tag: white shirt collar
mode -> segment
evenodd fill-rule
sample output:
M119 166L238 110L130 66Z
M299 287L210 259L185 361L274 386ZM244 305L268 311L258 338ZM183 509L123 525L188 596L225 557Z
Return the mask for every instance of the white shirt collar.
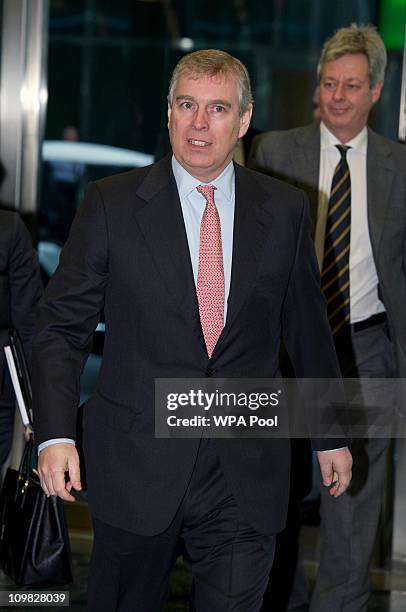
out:
M366 155L367 147L368 133L366 125L355 137L346 143L346 145L357 151ZM334 146L338 144L342 144L331 132L325 125L322 121L320 124L320 138L321 150Z
M203 183L188 173L173 155L172 158L172 168L177 185L178 191L180 198L186 198L198 185L205 184L214 185L222 194L227 200L231 200L234 194L235 176L234 166L232 161L227 165L218 177L209 183Z

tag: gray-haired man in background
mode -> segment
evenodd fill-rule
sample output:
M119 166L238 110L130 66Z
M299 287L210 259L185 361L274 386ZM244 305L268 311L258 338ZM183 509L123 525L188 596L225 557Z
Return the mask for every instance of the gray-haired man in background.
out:
M382 91L386 61L386 52L382 39L372 26L354 26L339 29L324 45L318 67L321 122L288 131L267 133L254 140L251 164L263 171L279 177L305 190L311 201L315 242L330 323L343 376L381 379L406 375L406 316L406 150L402 146L376 134L366 126L370 110L378 100ZM360 612L366 610L369 594L368 572L382 505L389 443L385 438L353 441L354 471L352 484L346 493L332 505L327 490L322 490L321 560L316 585L310 608L312 612ZM387 384L377 384L373 395L369 394L360 380L361 396L364 403L385 401L388 407L395 402L388 394Z

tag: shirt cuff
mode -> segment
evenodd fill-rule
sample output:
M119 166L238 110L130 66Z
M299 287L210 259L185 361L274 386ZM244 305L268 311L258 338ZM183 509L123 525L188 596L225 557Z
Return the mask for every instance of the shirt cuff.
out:
M51 439L46 441L42 443L38 446L38 454L44 449L49 446L56 444L63 443L68 443L74 445L75 445L75 441L73 439L63 438L58 438L54 439Z

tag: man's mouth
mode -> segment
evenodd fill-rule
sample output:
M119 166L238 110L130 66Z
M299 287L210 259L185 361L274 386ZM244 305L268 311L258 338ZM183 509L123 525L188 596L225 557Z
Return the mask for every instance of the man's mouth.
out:
M188 143L194 145L194 146L203 147L209 146L211 143L204 141L193 139L188 139Z
M342 108L330 107L331 112L339 114L342 114L348 111L350 109L346 108Z

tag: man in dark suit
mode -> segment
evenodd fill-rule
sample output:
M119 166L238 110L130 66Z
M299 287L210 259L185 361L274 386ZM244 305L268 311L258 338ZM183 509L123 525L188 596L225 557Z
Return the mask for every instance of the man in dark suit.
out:
M12 328L17 330L23 343L26 354L29 359L31 348L31 343L34 330L34 312L42 291L38 261L28 231L17 213L0 209L0 332L2 332L2 342L0 348L0 470L6 460L11 448L14 418L15 398L10 377L7 370L3 348L8 341L8 330Z
M338 31L324 46L318 68L320 83L319 95L321 123L282 132L273 132L260 136L254 143L251 165L306 190L311 203L316 250L322 275L322 286L328 303L328 312L343 377L360 377L358 396L354 397L354 403L380 406L390 414L396 401L390 377L406 376L406 327L405 322L406 286L406 148L372 132L366 125L371 108L378 101L383 86L386 52L382 39L372 26L352 26ZM369 596L368 571L377 530L385 482L389 441L384 438L353 441L354 473L350 488L334 505L322 490L321 558L319 571L310 609L314 612L360 612L366 610ZM371 384L371 377L379 380Z
M193 596L196 611L259 611L273 556L275 533L283 528L287 508L290 454L288 440L212 439L158 439L154 437L154 379L162 377L273 377L277 375L280 338L282 334L298 376L336 376L338 371L318 276L304 194L284 184L231 163L235 144L248 128L252 112L252 98L247 70L240 62L223 51L207 50L186 55L175 68L168 95L168 123L173 155L153 165L91 184L61 256L60 266L49 285L38 318L39 328L35 343L35 428L40 451L39 470L45 492L73 501L72 488L80 489L78 456L74 444L78 381L102 307L105 315L106 335L102 367L96 391L86 406L84 439L89 501L94 522L95 536L89 583L89 607L93 610L134 610L155 612L164 606L170 569L181 552L194 577ZM348 487L352 462L348 448L328 452L343 442L323 440L316 443L324 481L334 498Z

